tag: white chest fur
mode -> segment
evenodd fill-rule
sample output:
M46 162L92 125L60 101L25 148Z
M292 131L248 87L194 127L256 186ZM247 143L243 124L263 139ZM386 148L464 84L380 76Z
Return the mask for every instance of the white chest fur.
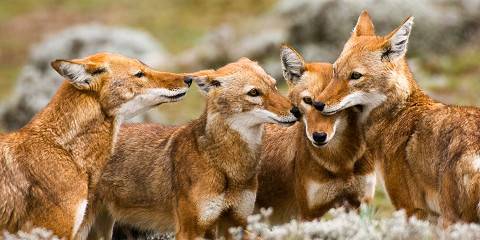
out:
M242 190L244 191L239 191L224 193L211 197L205 198L199 203L198 212L199 219L200 223L207 225L213 224L220 216L224 211L231 210L233 214L237 217L246 219L250 215L253 213L256 197L256 192L249 190Z
M333 180L325 183L321 183L314 180L308 180L306 186L306 193L308 208L312 209L320 204L326 203L334 199L336 195L336 190L339 186L337 181Z
M225 198L225 194L221 194L219 195L206 198L205 199L200 201L198 208L198 215L200 223L204 224L205 225L209 225L215 221L221 214L225 209L227 205L226 206Z

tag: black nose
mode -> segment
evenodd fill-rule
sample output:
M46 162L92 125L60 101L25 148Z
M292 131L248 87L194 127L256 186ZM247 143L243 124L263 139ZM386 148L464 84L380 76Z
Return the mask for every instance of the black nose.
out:
M341 207L343 206L347 212L360 208L361 202L358 196L353 195L349 195L347 196L343 196L337 197L334 201L335 203L335 207Z
M299 109L295 106L289 111L298 119L301 118L301 113Z
M327 138L327 134L324 132L314 132L312 138L313 136L313 140L317 143L323 143L325 142Z
M193 79L193 77L191 76L185 76L184 79L185 84L186 84L190 87L192 83Z
M348 197L344 200L344 204L345 208L358 209L360 206L361 205L361 201L356 197Z
M323 110L325 106L325 105L324 103L319 101L315 101L314 103L313 101L313 105L315 108L316 109L320 111L324 111Z

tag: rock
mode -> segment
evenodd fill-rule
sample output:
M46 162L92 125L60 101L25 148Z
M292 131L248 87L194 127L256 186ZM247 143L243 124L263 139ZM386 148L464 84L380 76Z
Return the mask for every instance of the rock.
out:
M277 7L277 13L285 17L289 16L293 20L289 29L290 34L289 41L302 45L309 44L327 44L337 49L341 48L348 37L361 11L366 8L373 19L378 34L386 34L395 28L408 16L415 16L415 22L409 47L411 55L435 53L440 53L457 49L460 44L464 43L478 31L480 26L480 0L462 0L458 1L442 0L427 0L423 1L409 0L378 1L372 0L358 1L354 0L302 1L295 1L281 0Z
M130 57L137 58L152 66L165 68L169 66L169 54L163 49L158 44L151 36L143 32L125 28L109 27L96 24L88 24L70 28L48 37L43 41L32 48L30 54L28 62L23 68L17 80L15 89L10 101L0 107L0 127L6 130L14 130L23 126L41 109L47 104L63 80L50 66L50 62L55 59L69 59L85 57L94 53L103 51L119 53ZM137 118L133 121L152 120L159 120L160 116L156 111L151 111Z
M230 26L225 25L211 32L193 48L181 54L176 60L177 65L183 69L194 70L219 66L244 56L257 60L271 73L278 79L282 79L278 66L279 45L283 43L289 43L300 51L307 60L328 61L334 61L338 55L353 28L360 13L363 9L367 9L372 17L378 34L386 34L400 24L402 20L411 15L415 16L415 24L411 38L409 49L409 57L422 55L426 56L451 52L472 40L480 31L480 0L427 0L423 1L411 0L400 0L386 1L366 0L362 1L354 0L280 0L274 9L253 22L247 21L242 27L235 29Z

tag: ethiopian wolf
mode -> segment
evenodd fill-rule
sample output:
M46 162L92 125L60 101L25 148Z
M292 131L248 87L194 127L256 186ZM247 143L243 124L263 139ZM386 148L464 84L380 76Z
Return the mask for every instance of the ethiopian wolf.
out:
M362 12L352 34L339 57L334 64L334 77L323 93L320 99L325 105L321 112L328 115L333 114L353 106L362 106L364 110L364 118L367 129L366 139L371 157L375 159L380 173L383 177L386 189L395 208L404 208L408 215L415 215L421 218L439 219L439 223L445 226L457 221L473 222L479 220L480 178L480 109L473 107L466 107L446 105L432 99L421 90L413 77L406 60L407 47L413 24L413 17L409 17L397 28L385 36L376 36L372 22L367 12Z
M317 62L305 62L301 55L291 48L285 45L281 49L281 57L284 76L289 86L289 97L293 104L298 106L301 116L301 121L291 127L283 128L272 125L267 126L262 151L262 157L256 208L273 207L273 216L269 219L277 223L287 222L293 218L308 220L321 217L326 211L335 206L358 207L362 201L368 202L372 200L376 182L373 163L363 157L366 149L363 128L359 121L361 109L357 108L350 108L329 116L324 116L318 109L324 105L317 100L332 77L332 64Z
M193 79L179 74L154 71L137 60L109 53L100 53L82 59L66 60L55 60L51 66L66 79L49 104L19 131L0 135L0 230L5 229L11 232L15 232L21 229L27 224L51 229L56 235L66 238L82 238L79 229L85 217L94 190L101 175L101 171L110 157L113 149L119 127L122 120L161 103L176 101L182 98Z
M298 119L292 114L297 111L288 100L277 91L274 81L256 62L244 58L215 70L203 71L204 76L194 78L201 91L206 95L207 101L205 112L197 119L183 126L170 127L154 124L129 124L122 127L117 148L102 177L98 193L99 205L99 213L93 233L97 237L111 238L111 231L115 221L132 225L142 229L161 231L176 231L176 239L192 239L214 236L214 229L218 225L225 235L230 226L246 226L248 216L253 213L257 188L257 180L264 123L273 123L291 125Z

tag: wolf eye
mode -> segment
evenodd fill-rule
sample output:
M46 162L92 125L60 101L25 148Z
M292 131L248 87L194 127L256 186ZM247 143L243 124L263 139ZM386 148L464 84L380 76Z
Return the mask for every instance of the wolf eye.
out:
M144 77L145 75L146 74L142 71L140 71L134 74L134 76L138 78Z
M302 76L300 74L296 73L290 72L290 75L295 78L299 78Z
M247 95L251 96L252 97L256 97L260 95L260 94L259 90L258 90L254 88L255 89L250 89L252 90L248 91Z
M96 75L106 72L106 69L104 68L98 68L96 69L92 72L91 73L92 75Z
M357 72L353 71L355 72L352 72L350 78L351 80L355 80L360 79L363 75L361 73Z
M303 97L303 100L306 104L311 105L313 102L311 97Z
M221 83L217 80L212 80L210 84L213 86L217 87L221 86Z

